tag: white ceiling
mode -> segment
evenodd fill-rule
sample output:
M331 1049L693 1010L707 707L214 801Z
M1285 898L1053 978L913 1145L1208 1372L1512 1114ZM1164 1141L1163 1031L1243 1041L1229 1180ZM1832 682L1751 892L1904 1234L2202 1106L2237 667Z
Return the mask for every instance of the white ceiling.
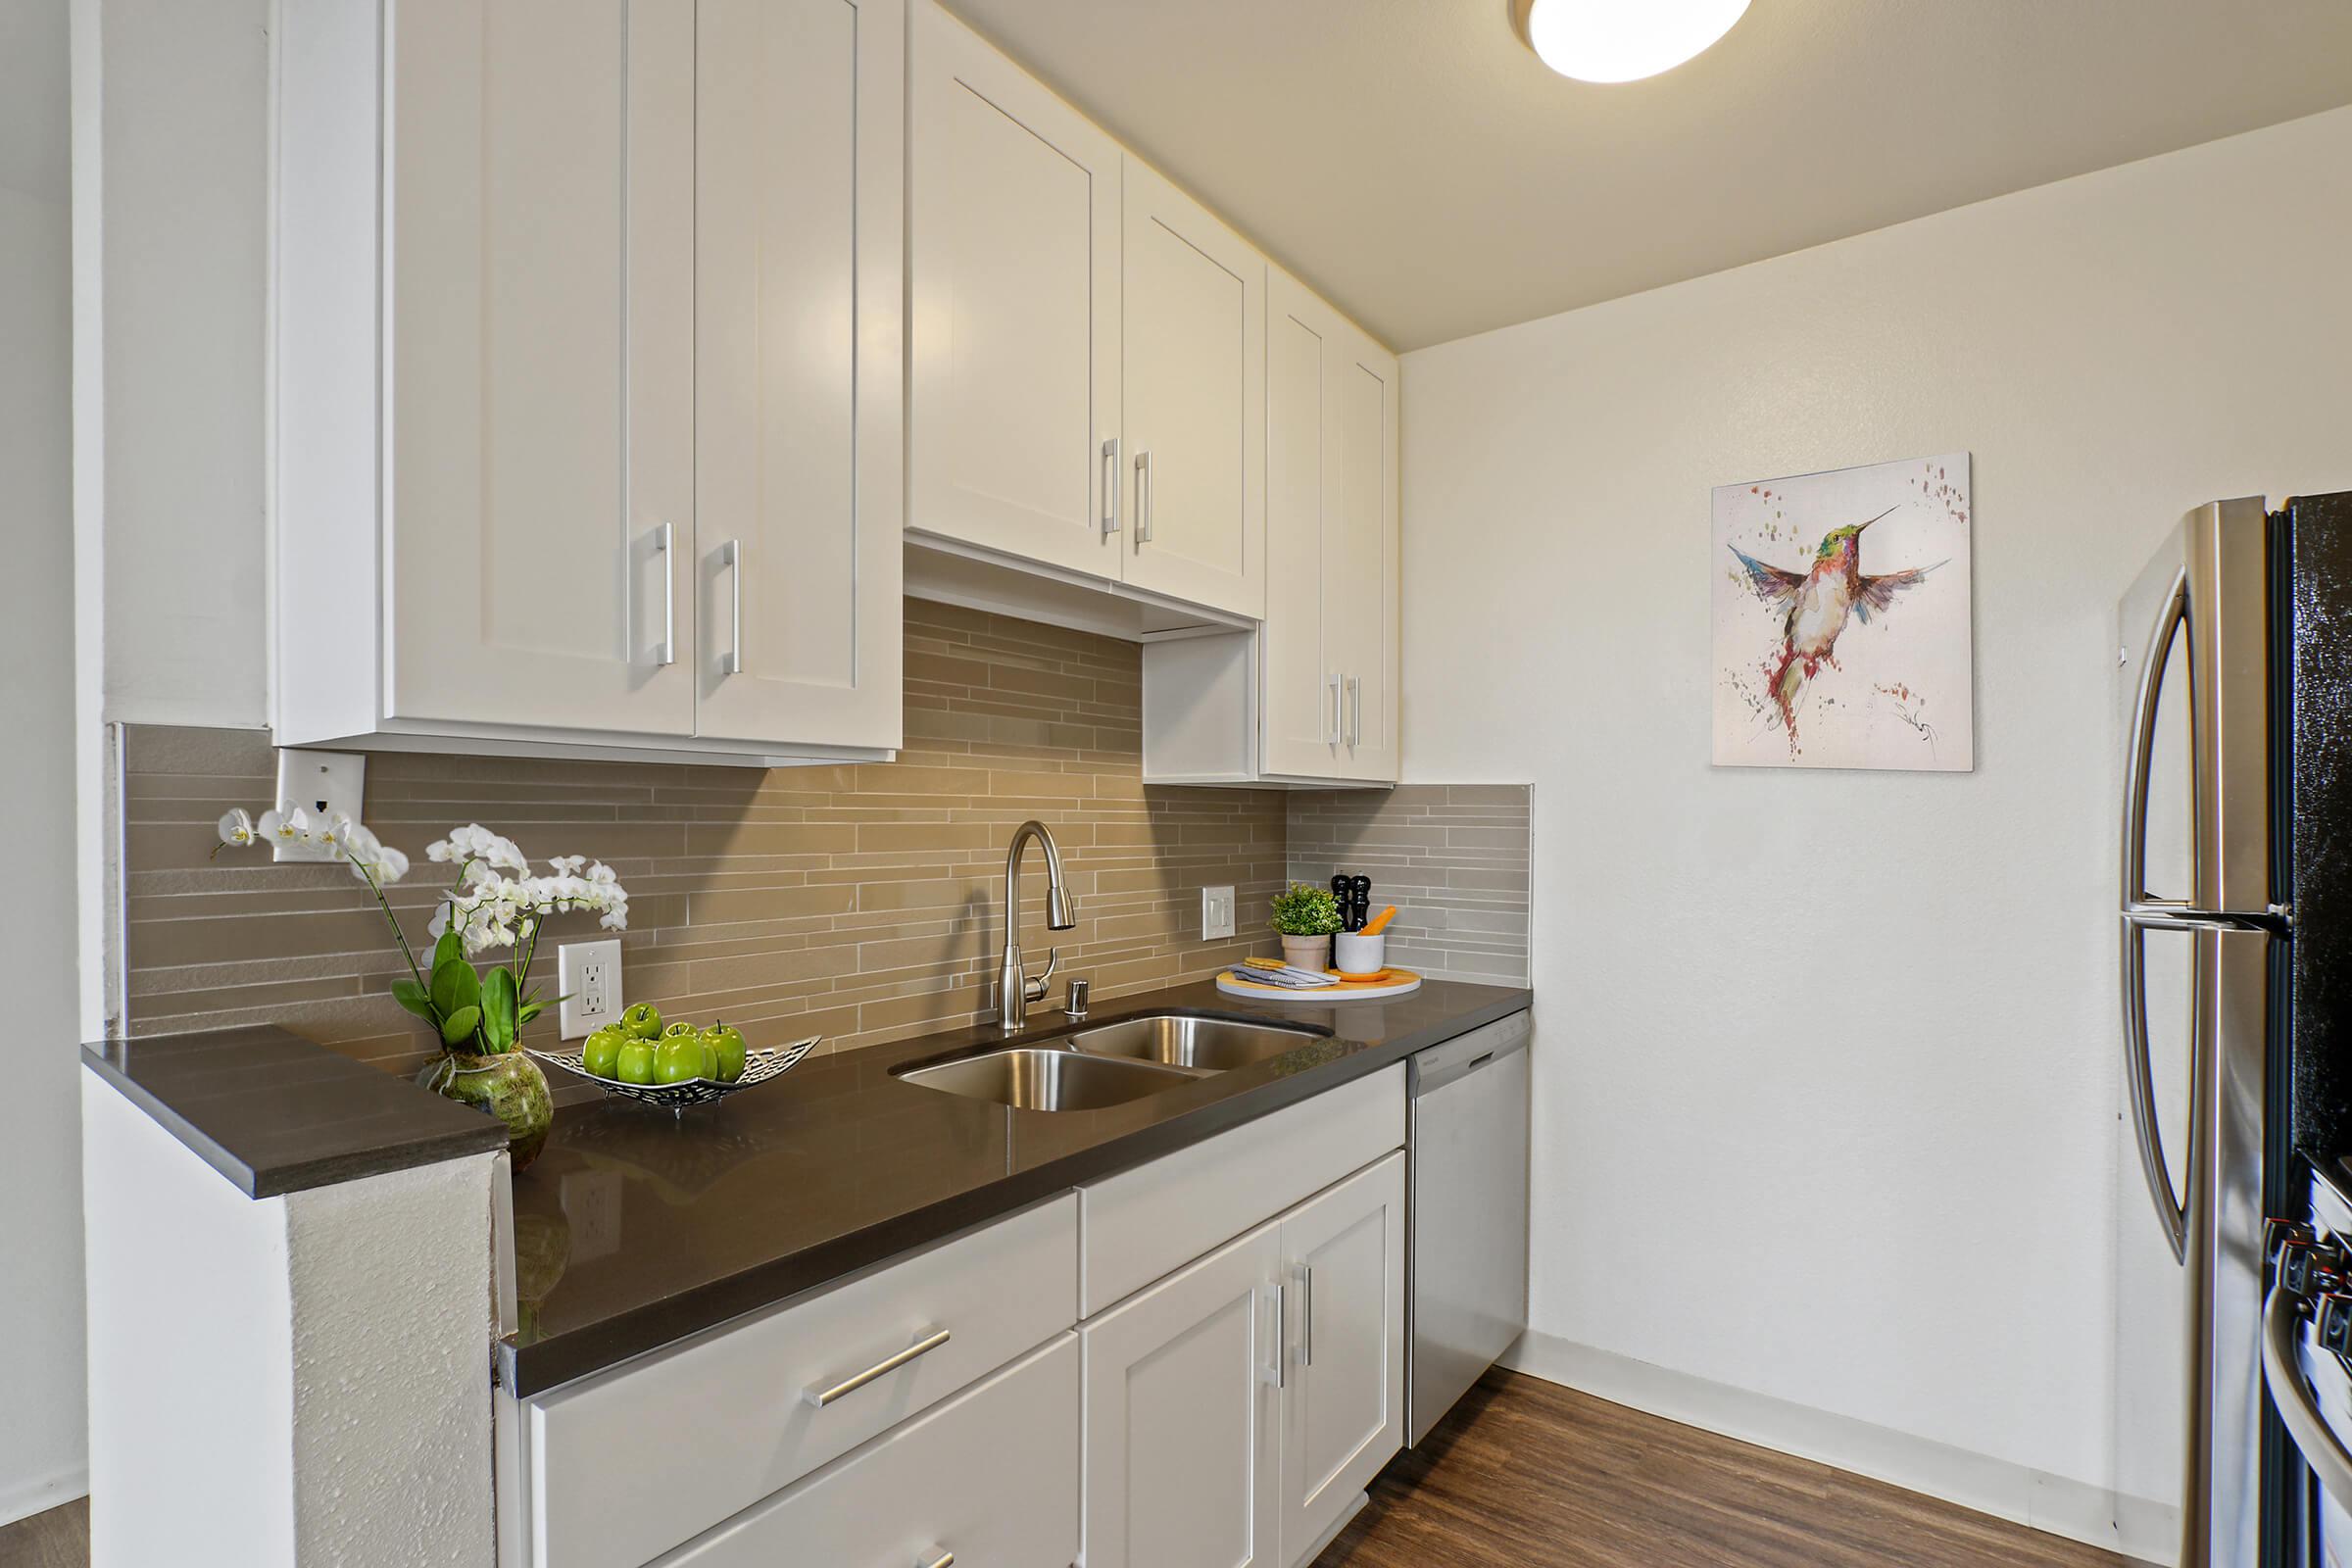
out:
M1956 206L2352 102L2352 4L2344 0L1758 0L1725 40L1691 63L1646 82L1594 87L1551 74L1514 37L1504 0L948 0L954 10L1397 349L1410 349L1709 272Z

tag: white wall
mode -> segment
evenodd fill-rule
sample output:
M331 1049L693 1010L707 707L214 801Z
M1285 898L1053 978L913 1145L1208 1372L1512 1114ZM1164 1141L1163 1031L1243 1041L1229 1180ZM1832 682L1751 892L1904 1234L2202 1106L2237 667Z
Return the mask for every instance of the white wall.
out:
M0 684L0 734L8 737L8 765L0 770L0 818L14 823L8 895L0 901L0 950L9 960L9 1026L0 1048L0 1162L9 1190L0 1219L0 1523L56 1504L85 1490L78 1140L74 1108L76 1046L74 689L64 652L74 645L70 467L70 274L66 104L66 0L0 0L0 537L7 541L6 618L12 646L8 678Z
M2108 1485L2115 1227L2140 1221L2141 1192L2118 1189L2110 1162L2118 1050L2113 906L2118 728L2111 705L2114 604L2180 512L2211 497L2352 487L2351 109L1971 207L1752 267L1408 355L1403 361L1404 757L1412 779L1533 779L1538 1082L1535 1341L1773 1397L2065 1481ZM1964 448L1974 452L1978 767L1970 776L1710 769L1709 487Z

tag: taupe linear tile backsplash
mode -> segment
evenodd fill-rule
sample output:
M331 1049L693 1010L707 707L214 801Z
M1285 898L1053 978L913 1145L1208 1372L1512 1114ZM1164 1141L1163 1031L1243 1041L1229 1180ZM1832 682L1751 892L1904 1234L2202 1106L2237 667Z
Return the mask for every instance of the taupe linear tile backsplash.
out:
M1078 903L1078 929L1050 934L1044 926L1042 861L1033 850L1024 880L1023 948L1036 963L1058 942L1064 975L1091 976L1101 998L1205 976L1249 954L1274 951L1264 911L1285 871L1285 801L1280 792L1143 786L1140 754L1140 649L1121 641L916 601L906 602L906 746L896 764L774 769L370 754L363 818L416 863L391 896L414 941L420 940L448 874L422 852L453 825L477 820L514 839L534 861L575 853L612 863L632 894L623 971L626 996L704 1021L721 1015L762 1046L822 1032L835 1050L969 1022L987 1009L1002 943L1002 863L1011 829L1032 814L1054 826ZM420 1063L431 1042L386 993L401 964L366 893L342 865L271 865L264 849L211 854L222 810L270 804L275 756L261 732L136 726L124 738L129 1028L140 1034L269 1020L396 1071ZM1238 939L1200 941L1199 888L1231 881L1238 889ZM533 976L552 997L557 944L597 934L584 914L550 924ZM535 1044L555 1044L554 1009L532 1029Z
M1287 805L1287 862L1289 878L1324 885L1339 871L1372 878L1371 909L1397 905L1387 950L1390 961L1438 978L1526 985L1530 975L1530 859L1531 789L1523 785L1407 785L1387 792L1320 791L1295 793Z

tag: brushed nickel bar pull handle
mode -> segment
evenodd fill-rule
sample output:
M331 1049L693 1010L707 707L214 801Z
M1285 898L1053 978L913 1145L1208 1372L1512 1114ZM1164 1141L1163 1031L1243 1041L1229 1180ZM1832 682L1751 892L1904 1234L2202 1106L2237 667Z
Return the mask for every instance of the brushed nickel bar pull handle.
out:
M1336 747L1342 743L1343 729L1343 675L1333 671L1328 677L1331 696L1331 726L1328 744Z
M719 564L730 572L731 610L731 634L729 650L720 662L722 672L728 674L742 673L745 667L743 648L742 578L742 552L740 540L731 538L719 548Z
M1135 459L1136 480L1135 504L1136 508L1136 542L1139 547L1152 540L1152 531L1154 492L1152 480L1150 451L1138 451Z
M1277 1376L1276 1383L1278 1388L1287 1388L1288 1284L1278 1284L1276 1290L1276 1311L1277 1321L1275 1339Z
M803 1393L804 1401L812 1407L822 1408L949 1343L952 1335L948 1329L940 1329L906 1348L837 1384L823 1389L811 1384Z
M1313 1326L1314 1273L1311 1263L1301 1269L1303 1289L1301 1322L1302 1364L1308 1367L1313 1366Z
M943 1549L934 1557L926 1561L918 1558L915 1568L951 1568L956 1559L956 1554L952 1549Z
M675 558L672 523L663 522L654 530L651 549L662 557L664 573L662 640L653 652L656 665L667 665L675 662Z
M1103 481L1104 487L1103 499L1104 511L1102 519L1102 530L1104 537L1119 531L1120 490L1122 476L1120 461L1120 439L1114 436L1102 442L1102 455L1104 466Z

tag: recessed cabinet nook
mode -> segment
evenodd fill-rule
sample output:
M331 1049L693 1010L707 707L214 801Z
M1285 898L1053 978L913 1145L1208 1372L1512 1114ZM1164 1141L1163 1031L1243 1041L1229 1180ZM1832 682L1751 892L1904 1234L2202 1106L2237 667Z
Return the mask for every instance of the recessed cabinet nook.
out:
M760 765L891 758L901 741L903 595L1112 633L1144 644L1146 779L1204 783L1393 783L1397 776L1396 360L933 0L601 0L528 9L477 0L339 0L291 9L280 24L274 306L274 734L280 744L685 760Z

